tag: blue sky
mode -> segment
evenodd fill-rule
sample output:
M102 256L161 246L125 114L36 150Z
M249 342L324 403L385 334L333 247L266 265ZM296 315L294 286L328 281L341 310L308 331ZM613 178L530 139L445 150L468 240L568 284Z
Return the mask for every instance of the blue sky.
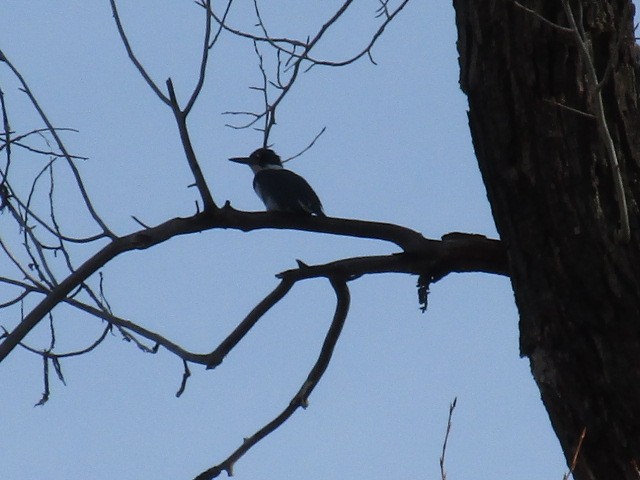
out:
M307 478L439 478L438 463L450 401L458 397L447 458L448 479L561 478L566 468L525 359L518 358L517 313L508 279L482 274L451 275L432 287L427 314L419 313L414 277L399 275L370 276L351 282L352 308L330 367L310 399L310 405L239 461L234 471L237 479ZM300 283L213 372L195 366L185 394L175 399L182 373L181 361L164 351L148 356L115 335L91 355L62 362L68 386L52 381L52 397L44 407L33 408L42 393L42 360L19 349L0 366L0 461L5 479L188 479L221 460L290 402L315 360L332 316L334 294L326 281L310 280ZM397 223L436 239L451 230L496 235L468 133L465 96L459 91L454 11L449 3L412 1L372 50L377 66L364 59L343 69L315 68L303 75L283 104L271 139L275 149L285 157L301 151L323 126L328 128L313 149L287 166L307 178L322 199L327 215ZM63 136L72 153L90 157L79 166L99 212L118 234L137 230L132 215L151 225L193 213L196 196L171 112L155 97L132 66L117 35L108 2L4 0L0 22L0 47L21 71L55 125L78 128L79 132ZM288 231L235 232L213 231L175 239L149 251L126 253L104 268L106 296L117 314L163 334L192 351L209 352L277 282L273 274L295 266L295 258L313 264L355 255L390 253L396 248L379 242ZM263 209L252 189L250 169L227 162L227 157L247 155L262 142L258 131L228 129L223 111L259 109L260 96L249 88L261 80L251 45L224 34L212 55L207 83L189 121L194 147L216 201L247 210ZM122 21L141 60L160 86L170 76L183 102L196 79L203 14L191 1L121 2ZM265 19L274 35L306 37L326 21L336 2L318 2L316 6L284 1L264 4ZM319 50L327 58L343 59L366 43L375 26L376 1L361 1ZM60 351L89 344L101 329L99 321L61 308L55 313ZM5 67L0 65L0 86L7 96L14 130L40 127ZM69 182L59 180L61 221L69 233L85 233L91 229ZM229 22L249 29L254 22L249 3L240 1ZM45 324L27 338L34 347L47 344ZM32 156L14 157L28 184ZM9 329L18 319L4 313L0 322ZM79 249L75 260L82 261L91 252Z

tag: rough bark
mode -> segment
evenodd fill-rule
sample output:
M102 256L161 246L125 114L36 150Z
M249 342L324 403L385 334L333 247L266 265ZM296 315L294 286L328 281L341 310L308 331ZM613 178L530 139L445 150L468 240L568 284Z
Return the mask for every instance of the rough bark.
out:
M478 162L487 190L497 228L509 251L512 284L519 312L521 354L528 357L544 403L569 465L583 430L587 430L574 473L575 479L639 479L640 455L640 220L638 206L640 195L640 120L638 98L640 73L635 56L632 3L622 0L573 0L571 6L591 41L595 67L601 80L610 62L613 67L602 86L606 118L621 166L632 236L628 244L617 237L620 215L611 168L596 120L579 112L594 113L593 88L587 81L585 65L572 32L555 27L511 0L455 0L461 73L460 83L469 100L469 122ZM561 1L523 0L519 3L557 25L569 26Z

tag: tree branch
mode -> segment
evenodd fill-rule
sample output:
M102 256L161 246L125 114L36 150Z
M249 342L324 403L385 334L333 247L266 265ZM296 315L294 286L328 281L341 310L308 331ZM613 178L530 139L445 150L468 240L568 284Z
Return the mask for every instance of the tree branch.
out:
M416 272L422 269L428 270L434 282L451 271L469 271L473 267L480 271L496 273L504 275L507 271L506 255L500 242L480 236L463 234L450 234L441 241L424 238L420 233L392 224L326 217L304 217L273 212L259 212L255 213L238 211L227 206L212 212L203 212L187 218L174 218L152 228L144 229L116 239L104 247L56 286L50 292L6 337L0 347L0 362L20 343L42 318L90 276L118 255L128 251L146 249L177 236L218 228L229 228L247 232L262 229L290 229L388 241L401 247L406 255L388 257L374 257L370 260L355 259L347 260L335 267L309 267L315 277L322 271L327 275L344 274L344 265L351 265L355 270L345 273L354 277L363 273L364 265L373 270L382 268L407 270L412 265ZM337 271L322 270L336 267Z
M113 17L115 21L119 35L130 59L140 74L151 89L162 102L169 106L171 106L169 98L164 94L152 79L134 53L120 19L115 0L110 0L110 3Z
M258 303L239 325L235 328L233 332L222 341L216 349L206 356L207 369L212 369L221 364L224 358L242 339L267 311L284 297L289 292L295 281L288 279L283 279L276 288L259 303Z
M214 201L196 157L190 138L186 122L188 112L180 109L171 78L166 81L170 99L170 105L174 114L177 123L180 136L187 160L195 180L195 184L199 191L204 204L204 211L210 211L218 208Z
M619 237L624 243L629 243L631 234L628 209L623 178L614 143L610 133L605 114L600 84L596 71L593 58L585 39L576 22L568 0L561 0L563 7L572 30L582 58L586 66L586 71L594 113L602 141L604 145L614 181L616 201L618 205L620 226Z
M308 406L308 397L317 385L327 368L343 327L349 310L350 298L349 290L345 279L331 278L330 282L336 294L337 300L336 307L332 323L326 336L319 356L302 386L284 410L270 422L250 437L244 439L243 443L226 459L221 463L205 471L196 477L195 480L210 480L219 476L222 472L226 472L229 476L233 475L233 466L243 455L260 441L278 428L289 419L298 408Z

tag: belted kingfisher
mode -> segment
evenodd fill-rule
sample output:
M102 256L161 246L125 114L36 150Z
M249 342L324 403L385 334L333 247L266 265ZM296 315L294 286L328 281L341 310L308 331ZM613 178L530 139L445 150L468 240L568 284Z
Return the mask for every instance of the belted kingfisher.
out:
M273 150L265 148L259 148L248 157L235 157L228 160L248 165L254 173L253 186L255 191L265 205L268 211L275 211L308 214L314 214L318 216L325 216L322 205L317 195L305 179L293 172L284 168L280 158Z

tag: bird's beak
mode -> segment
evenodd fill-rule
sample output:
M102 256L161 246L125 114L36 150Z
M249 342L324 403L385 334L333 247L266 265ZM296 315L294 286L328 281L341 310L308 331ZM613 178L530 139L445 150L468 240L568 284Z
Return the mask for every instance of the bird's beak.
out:
M254 164L254 160L249 157L233 157L228 159L230 160L230 161L247 165L251 165Z

